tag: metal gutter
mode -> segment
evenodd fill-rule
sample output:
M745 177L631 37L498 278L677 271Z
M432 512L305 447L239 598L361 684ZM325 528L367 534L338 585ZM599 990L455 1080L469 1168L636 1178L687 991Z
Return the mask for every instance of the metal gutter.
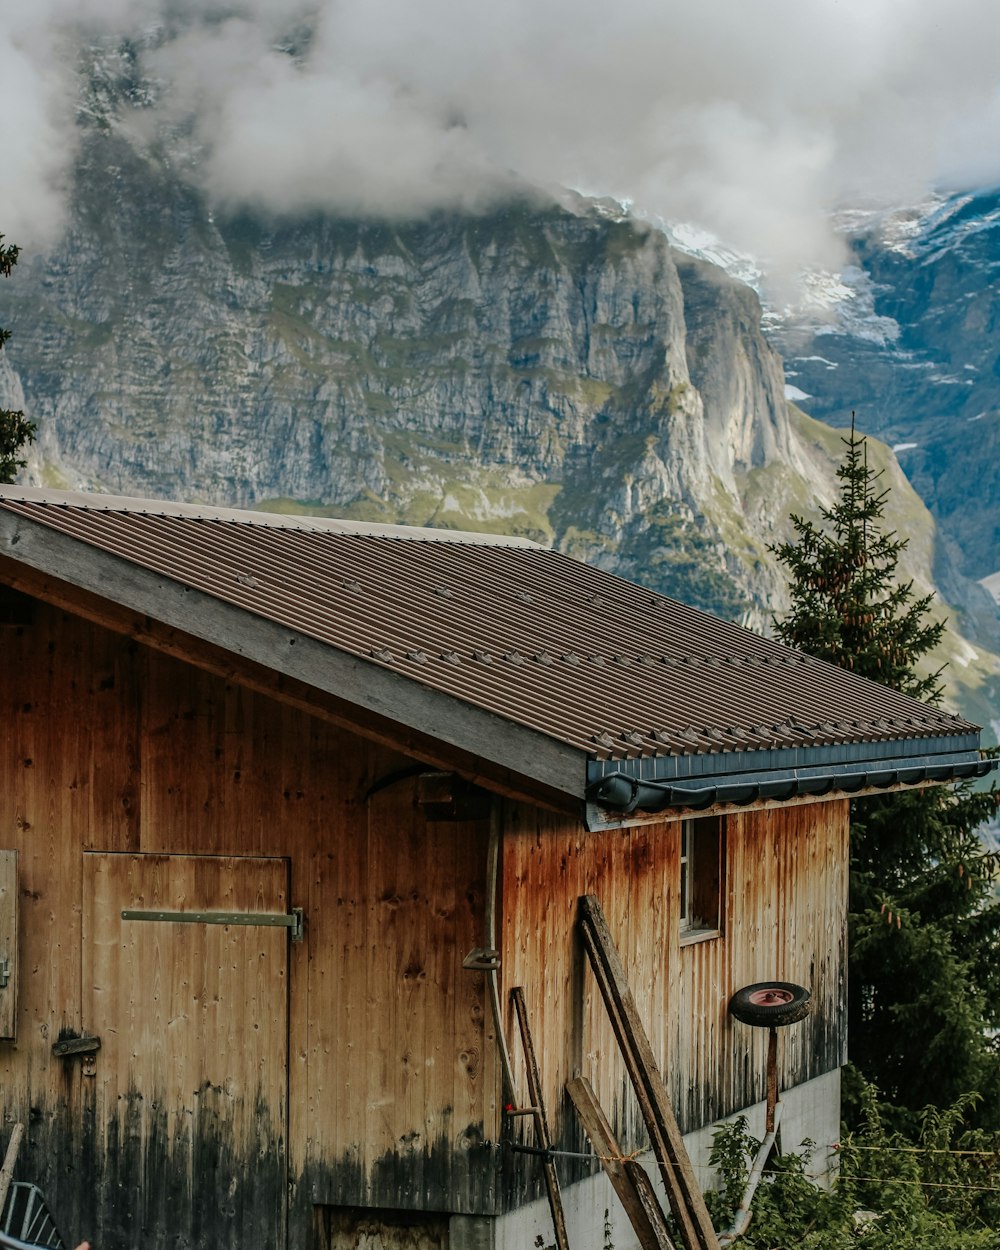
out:
M589 782L586 793L588 801L588 827L596 828L608 822L600 808L616 816L639 811L653 813L672 808L699 810L724 802L742 806L766 800L781 801L799 797L821 797L832 792L850 794L869 789L882 789L981 778L998 767L1000 761L964 751L946 754L915 754L882 763L874 759L846 762L834 769L824 766L692 776L681 781L648 779L620 769L605 772Z

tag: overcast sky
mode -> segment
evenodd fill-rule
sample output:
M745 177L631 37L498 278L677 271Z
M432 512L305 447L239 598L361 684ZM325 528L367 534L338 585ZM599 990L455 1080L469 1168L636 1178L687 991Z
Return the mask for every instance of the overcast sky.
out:
M839 254L826 217L831 207L873 197L908 204L936 185L963 187L1000 182L1000 7L995 0L658 0L313 0L234 0L224 7L201 0L35 0L7 7L0 32L0 230L23 245L43 246L58 236L76 137L74 69L81 41L159 30L143 64L161 85L158 120L193 123L199 160L191 172L219 205L250 204L281 212L305 209L409 215L440 206L485 204L503 194L512 177L626 199L644 213L701 224L729 243L791 270L802 264L835 264Z

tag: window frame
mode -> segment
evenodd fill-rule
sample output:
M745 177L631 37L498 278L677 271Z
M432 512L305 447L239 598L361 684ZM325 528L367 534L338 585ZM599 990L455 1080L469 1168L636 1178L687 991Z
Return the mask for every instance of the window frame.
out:
M725 819L720 816L686 817L680 823L678 854L678 928L681 945L686 945L723 936L725 920Z

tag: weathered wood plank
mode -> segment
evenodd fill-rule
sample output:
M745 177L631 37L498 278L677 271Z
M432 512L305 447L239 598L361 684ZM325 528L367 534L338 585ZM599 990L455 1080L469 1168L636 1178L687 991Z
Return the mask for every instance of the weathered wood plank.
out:
M627 1158L624 1163L625 1170L632 1183L639 1202L654 1233L662 1245L669 1250L673 1250L673 1244L660 1203L649 1175L639 1160L635 1158Z
M0 1038L13 1040L16 1036L19 971L19 901L18 852L14 850L0 850L0 968L2 972L0 988Z
M13 1125L4 1158L3 1164L0 1170L0 1213L4 1210L11 1184L24 1131L24 1123L18 1122Z
M718 1250L717 1238L689 1159L668 1095L626 979L617 950L598 900L594 895L580 898L580 912L584 941L640 1106L670 1201L673 1215L680 1225L689 1250Z
M640 1166L638 1173L629 1169L613 1130L588 1080L581 1076L567 1083L567 1090L595 1152L623 1207L643 1250L674 1250L655 1193L640 1182L641 1194L636 1184L638 1176L646 1177Z
M461 966L466 954L486 941L485 918L486 879L491 823L495 818L492 812L483 819L442 823L441 832L448 835L447 847L440 844L434 858L438 876L452 872L451 895L454 907L453 984L455 1054L450 1057L454 1080L455 1125L459 1147L453 1170L453 1192L462 1194L467 1205L478 1202L484 1211L494 1211L496 1173L486 1142L496 1142L500 1135L500 1081L499 1052L492 1024L492 1012L488 1005L486 973ZM465 863L466 888L462 889L446 859L454 866Z
M537 1146L544 1151L549 1151L552 1147L537 1060L526 1009L522 987L513 987L511 994L520 1033ZM547 1154L543 1159L543 1170L557 1248L561 1250L569 1250L567 1233L558 1176L553 1158Z
M699 1234L698 1226L692 1214L688 1189L674 1163L679 1155L676 1141L672 1141L659 1116L654 1094L649 1089L641 1069L643 1059L635 1054L631 1041L630 1021L616 990L615 977L601 957L601 943L589 926L580 926L596 982L604 1002L627 1074L632 1084L641 1117L652 1144L652 1149L660 1169L672 1214L680 1227L681 1235L688 1250L708 1250Z

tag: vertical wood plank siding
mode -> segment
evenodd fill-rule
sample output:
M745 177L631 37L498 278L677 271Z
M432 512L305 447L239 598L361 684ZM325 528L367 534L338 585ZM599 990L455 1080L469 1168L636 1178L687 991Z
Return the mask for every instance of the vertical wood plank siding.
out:
M846 1002L847 802L835 802L729 815L725 824L726 862L722 935L682 946L678 926L680 823L675 821L628 830L587 834L554 817L520 805L508 807L503 867L503 984L523 986L540 1060L545 1098L556 1136L567 1146L581 1139L563 1090L567 1079L588 1076L627 1150L645 1143L645 1137L599 995L574 932L578 897L591 892L600 899L685 1132L763 1098L767 1031L749 1028L727 1016L728 999L742 985L769 979L797 982L811 988L815 1009L804 1023L782 1030L780 1081L786 1087L830 1071L846 1061ZM537 1178L527 1166L513 1166L508 1202L538 1191ZM523 1089L523 1063L514 1041L515 1073Z
M93 1097L79 1059L54 1059L50 1048L60 1035L86 1033L93 1025L81 1009L91 993L82 983L83 860L85 851L288 858L291 902L307 912L307 941L289 944L288 1151L292 1189L289 1246L304 1246L314 1204L488 1212L494 1206L494 1173L483 1141L497 1138L495 1040L486 1018L483 974L461 969L464 954L481 943L489 822L427 821L411 779L366 798L372 784L412 761L351 734L40 604L33 625L0 629L0 710L5 748L0 754L0 846L20 852L21 968L16 1043L0 1042L4 1123L25 1119L28 1130L21 1157L23 1174L40 1184L71 1241L85 1232L108 1250L122 1250L95 1225L103 1166L92 1128Z
M17 1040L0 1044L4 1121L27 1121L22 1173L42 1185L70 1239L87 1232L107 1250L123 1250L96 1225L103 1164L95 1130L94 1081L82 1075L82 1061L51 1056L54 1040L90 1031L82 925L85 852L287 858L291 902L307 912L306 941L288 946L288 1074L289 1246L305 1246L314 1206L491 1213L502 1182L507 1206L534 1191L538 1160L522 1155L498 1172L498 1153L484 1143L500 1138L496 1049L481 973L462 969L464 954L482 944L489 820L429 820L412 779L370 793L373 784L412 762L396 753L39 603L33 624L0 629L0 705L5 749L0 754L0 848L19 851L21 930ZM626 1146L643 1141L634 1105L575 930L577 898L588 891L600 897L685 1127L694 1127L763 1095L764 1038L725 1016L728 997L739 985L773 976L810 985L817 1004L811 1020L785 1033L782 1080L786 1085L832 1069L844 1059L844 931L847 806L835 802L727 817L724 933L716 939L681 947L677 931L679 824L587 835L569 819L516 803L502 805L502 984L523 985L554 1136L583 1144L563 1090L569 1076L588 1075ZM507 1020L517 1072L523 1071L512 1020Z

